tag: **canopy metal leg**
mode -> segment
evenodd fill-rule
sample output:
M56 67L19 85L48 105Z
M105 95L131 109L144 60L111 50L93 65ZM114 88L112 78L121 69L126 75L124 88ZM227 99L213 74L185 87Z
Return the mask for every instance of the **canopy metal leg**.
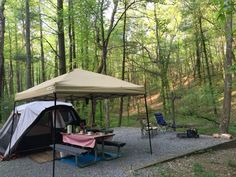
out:
M54 108L55 108L54 110L54 114L52 124L53 128L52 126L52 132L53 148L53 172L52 177L55 177L55 159L56 153L55 149L56 139L56 106L57 96L55 92L54 94Z
M152 155L152 145L151 141L150 128L149 117L148 110L147 101L146 94L144 95L145 103L146 115L148 127L148 134L149 138L150 152Z

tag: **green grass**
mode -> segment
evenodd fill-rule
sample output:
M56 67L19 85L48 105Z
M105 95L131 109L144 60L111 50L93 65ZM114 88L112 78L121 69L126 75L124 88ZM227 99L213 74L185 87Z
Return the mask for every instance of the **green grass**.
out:
M213 123L201 118L199 118L195 116L183 116L177 115L176 117L176 121L177 125L188 125L197 129L200 135L201 134L211 135L214 133L220 132L219 131L219 127L217 124ZM133 127L140 127L140 124L138 120L139 115L132 115L128 118L129 117L123 117L122 122L122 126ZM118 125L118 114L111 114L110 125L110 127L117 127ZM232 122L230 126L229 133L233 135L236 135L236 123ZM149 115L150 122L154 125L156 124L156 121L153 112L150 112ZM185 131L189 128L178 128L177 131L180 132L187 132ZM169 118L171 117L169 116L165 118L167 122L171 123L173 121Z
M236 122L232 123L231 123L229 127L229 133L233 135L236 135Z
M123 117L122 122L122 126L133 127L139 127L139 122L137 120L136 116L130 116L129 118L127 117ZM118 116L113 116L110 120L110 127L116 127L118 126L118 122L119 120Z
M194 162L193 167L194 176L199 177L217 177L217 175L215 173L207 171L206 170L200 163L195 163Z
M228 166L232 168L236 169L236 161L231 160L230 159L227 163Z
M170 172L166 171L168 170L162 169L160 172L160 176L163 177L171 177L171 176Z

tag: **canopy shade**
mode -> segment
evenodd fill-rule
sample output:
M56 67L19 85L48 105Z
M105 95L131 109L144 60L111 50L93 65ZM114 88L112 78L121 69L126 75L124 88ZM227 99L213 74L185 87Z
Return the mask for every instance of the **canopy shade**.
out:
M75 98L89 98L94 97L92 98L103 97L101 98L115 97L133 95L144 95L144 87L142 86L133 84L113 77L84 70L78 69L73 70L73 71L57 77L42 83L29 89L22 92L16 94L15 99L17 101L23 100L40 98L45 99L54 99L54 93L56 93L58 99Z

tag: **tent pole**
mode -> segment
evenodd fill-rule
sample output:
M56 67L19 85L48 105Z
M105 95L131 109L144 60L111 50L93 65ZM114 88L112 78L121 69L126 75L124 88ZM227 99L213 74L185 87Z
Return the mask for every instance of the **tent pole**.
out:
M54 109L55 107L54 112L54 114L52 124L53 127L52 128L53 131L52 132L53 148L53 172L52 176L55 177L55 157L56 153L55 151L56 135L56 104L57 96L55 92L54 95Z
M146 92L144 96L145 102L146 116L147 119L148 129L149 142L150 148L150 152L152 155L152 145L151 140L150 129L149 125L150 126L149 118L148 109L147 103Z
M10 160L11 152L11 145L13 134L14 129L13 131L14 128L14 124L15 118L16 109L15 111L16 106L16 102L14 100L13 111L12 123L11 128L11 133L9 145L9 158Z

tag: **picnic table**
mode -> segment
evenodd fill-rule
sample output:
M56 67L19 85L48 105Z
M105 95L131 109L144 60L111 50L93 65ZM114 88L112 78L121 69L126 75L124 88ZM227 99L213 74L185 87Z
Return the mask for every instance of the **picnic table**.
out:
M85 148L90 148L94 149L95 153L95 159L97 155L97 143L99 142L102 146L101 151L103 160L104 158L105 160L104 151L104 141L111 140L115 134L111 133L105 134L103 133L87 134L71 133L73 134L62 133L62 138L63 142L69 144L74 145Z

